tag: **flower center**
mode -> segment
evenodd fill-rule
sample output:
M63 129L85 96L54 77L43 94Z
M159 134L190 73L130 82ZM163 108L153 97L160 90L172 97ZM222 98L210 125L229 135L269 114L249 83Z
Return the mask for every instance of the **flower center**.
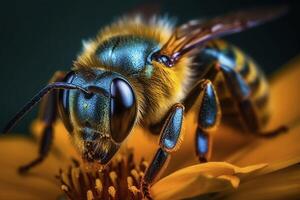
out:
M62 190L68 198L72 200L79 199L85 199L89 200L96 199L110 199L117 200L134 199L139 200L144 198L140 189L142 178L148 165L143 159L137 164L134 163L132 150L125 155L121 154L116 155L116 158L111 161L108 165L99 169L91 166L87 168L82 165L80 165L78 161L74 161L74 164L66 170L60 170L59 175L56 177L60 180Z

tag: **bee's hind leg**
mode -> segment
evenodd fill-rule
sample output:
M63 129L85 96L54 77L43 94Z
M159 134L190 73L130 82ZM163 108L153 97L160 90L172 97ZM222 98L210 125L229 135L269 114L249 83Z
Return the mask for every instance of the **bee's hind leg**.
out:
M258 136L267 137L271 137L276 136L281 133L288 131L287 127L283 125L278 127L273 130L267 131L261 131L261 129L257 113L256 112L254 103L251 101L250 97L251 91L251 87L245 82L240 74L229 67L220 65L216 65L216 70L220 71L223 75L226 85L230 92L233 100L235 100L238 106L239 114L246 127L250 132L257 133Z
M178 103L173 106L172 107L166 120L165 121L160 133L159 147L152 161L146 171L142 181L141 186L143 193L144 197L151 199L151 196L149 192L149 188L155 181L163 171L166 167L169 159L170 159L170 153L176 151L179 147L182 133L181 129L183 121L184 110L184 106Z
M53 138L53 123L56 121L57 117L57 91L51 91L42 101L42 103L40 108L39 119L43 121L45 126L44 127L42 132L42 136L39 149L38 156L38 157L29 163L20 167L19 168L19 173L25 173L42 162L47 156L51 148L51 146ZM65 73L59 71L54 74L52 80L51 78L50 82L62 81L65 76Z

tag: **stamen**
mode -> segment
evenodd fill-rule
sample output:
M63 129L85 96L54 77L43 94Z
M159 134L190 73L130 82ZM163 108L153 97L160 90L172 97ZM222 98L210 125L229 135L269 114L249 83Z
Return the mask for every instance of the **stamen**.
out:
M88 190L87 193L87 200L94 200L94 198L93 194L91 190Z
M128 188L130 192L130 199L142 199L142 195L140 191L137 187L133 186L129 187L131 188Z
M112 182L115 187L117 186L116 179L117 181L117 175L115 171L113 171L109 173L110 178Z
M62 183L63 181L66 185L70 185L69 180L69 178L68 178L66 173L62 173L61 171L61 175Z
M80 189L79 180L78 182L79 177L79 173L80 173L78 168L72 168L71 174L72 180L72 182L76 191L78 192L76 193L80 193L81 192Z
M63 191L68 191L68 187L66 185L62 185L61 188Z
M129 176L128 178L127 176L127 181L128 187L134 186L133 185L133 180L131 176Z
M116 193L116 191L114 187L112 186L111 185L108 189L109 195L114 199L115 199Z
M136 188L136 186L132 186L128 189L135 194L138 194L139 193L139 189Z
M104 167L88 167L76 161L75 160L73 165L69 168L65 170L60 170L59 174L57 177L61 184L61 189L69 200L74 200L80 199L93 200L103 199L120 200L127 200L132 199L139 200L143 199L141 188L141 181L148 164L143 160L136 164L134 162L132 151L128 150L126 155L117 155L109 164Z
M138 172L134 169L132 171L131 169L131 174L136 182L139 182L139 176Z
M102 193L103 187L102 183L100 179L96 179L96 182L95 187L97 191L99 194Z
M145 161L142 161L140 167L141 171L145 171L148 167L149 164Z

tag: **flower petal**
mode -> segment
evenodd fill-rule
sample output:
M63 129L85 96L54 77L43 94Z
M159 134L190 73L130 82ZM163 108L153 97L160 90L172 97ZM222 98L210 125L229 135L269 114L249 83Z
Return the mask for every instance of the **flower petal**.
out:
M37 157L37 144L30 140L20 137L1 137L0 142L0 156L1 158L0 163L1 167L0 188L0 199L18 199L18 195L24 195L24 198L19 198L20 199L24 199L27 197L40 197L42 196L48 199L53 199L57 197L60 193L59 188L55 183L55 173L58 173L58 162L53 155L50 154L47 158L44 163L38 166L32 171L29 174L21 176L17 172L19 165L27 163L33 159Z
M298 56L285 66L272 77L271 82L271 102L270 100L271 105L272 115L270 121L270 127L277 127L275 126L299 122L300 120L300 108L299 104L300 96L299 84L300 70L300 56Z
M281 170L268 174L260 176L247 182L242 184L238 189L225 192L218 195L215 199L238 200L242 199L247 200L254 199L259 200L294 199L298 199L300 196L300 165L295 165L282 170Z
M300 139L300 124L295 127L291 129L288 133L281 135L271 139L261 139L257 140L251 144L242 149L227 160L229 162L239 166L246 166L250 164L255 164L263 162L268 163L268 166L264 169L259 172L262 173L268 173L276 170L281 169L300 162L300 147L299 143Z
M240 183L240 179L238 177L231 175L222 175L217 178L222 179L229 181L231 184L233 188L237 188L238 187Z
M26 192L23 191L18 188L11 187L7 188L4 186L7 186L0 183L0 187L3 188L2 191L5 191L5 193L0 192L0 199L5 199L22 200L39 200L42 198L38 196L36 196L34 194ZM26 188L23 188L23 190L26 190ZM50 198L48 199L50 200Z
M242 168L237 167L233 165L223 162L207 162L209 163L195 165L179 170L166 177L162 179L156 183L151 187L151 193L154 199L179 199L188 198L202 194L203 194L221 191L231 188L235 188L238 186L240 178L252 172L256 171L265 167L267 165L263 164L255 165Z

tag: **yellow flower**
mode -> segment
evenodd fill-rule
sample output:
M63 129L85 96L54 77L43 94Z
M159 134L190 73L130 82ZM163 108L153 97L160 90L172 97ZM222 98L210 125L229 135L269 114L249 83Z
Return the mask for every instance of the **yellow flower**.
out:
M186 134L179 151L173 153L170 164L159 180L150 187L151 196L155 199L180 199L205 196L205 199L297 199L300 195L300 138L300 108L299 104L300 96L299 88L300 66L300 57L273 76L271 82L271 97L272 115L269 129L283 125L289 125L289 132L272 138L261 138L254 135L248 135L242 134L231 128L223 125L214 133L214 144L211 162L199 164L193 149L193 134L196 127L194 122L195 116L192 112L186 116L184 130ZM74 161L80 159L68 137L66 130L59 121L55 126L55 137L52 151L43 163L30 171L27 175L18 175L17 168L21 165L27 163L37 156L39 134L43 125L41 122L35 121L33 127L34 136L32 139L19 136L2 136L0 140L1 171L0 184L0 199L55 199L65 195L71 197L76 194L88 199L92 199L99 193L112 199L120 197L121 193L129 198L140 198L139 182L147 165L158 146L157 138L146 133L141 127L137 127L128 139L122 151L107 168L99 172L92 168L87 171L81 164ZM132 148L133 153L125 151ZM134 161L130 158L134 154Z

